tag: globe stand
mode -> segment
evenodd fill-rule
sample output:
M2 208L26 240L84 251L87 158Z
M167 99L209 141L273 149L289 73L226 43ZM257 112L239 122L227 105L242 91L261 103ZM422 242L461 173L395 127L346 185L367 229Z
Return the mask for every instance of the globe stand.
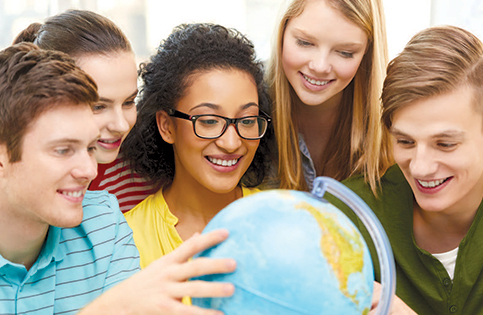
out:
M380 264L381 276L381 285L382 287L380 300L376 310L376 315L385 315L390 313L391 306L396 287L395 264L393 254L388 238L380 222L372 211L361 198L338 181L328 177L318 177L314 180L312 194L317 198L322 199L326 192L330 193L349 206L357 215L367 229L375 245Z

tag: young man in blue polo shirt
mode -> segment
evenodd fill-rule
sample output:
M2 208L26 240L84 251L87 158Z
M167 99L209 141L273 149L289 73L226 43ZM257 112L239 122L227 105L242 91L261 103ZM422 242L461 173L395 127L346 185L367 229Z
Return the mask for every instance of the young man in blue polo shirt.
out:
M88 183L96 176L97 166L93 153L99 132L90 107L98 98L96 85L89 76L76 67L72 59L63 53L41 50L32 44L23 43L0 51L0 314L74 314L83 308L83 314L132 314L136 313L147 314L163 311L167 314L183 314L185 307L180 301L183 295L204 296L224 296L232 294L233 286L228 284L188 283L185 279L202 274L234 271L235 263L229 260L187 262L193 254L226 238L226 231L195 238L175 253L157 262L143 272L139 272L139 257L132 238L132 232L126 223L115 198L104 191L87 192Z

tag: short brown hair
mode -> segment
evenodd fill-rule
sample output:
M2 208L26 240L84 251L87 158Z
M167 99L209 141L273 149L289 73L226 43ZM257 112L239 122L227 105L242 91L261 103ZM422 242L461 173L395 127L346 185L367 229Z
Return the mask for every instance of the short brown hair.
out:
M382 121L389 130L392 124L392 118L395 111L413 102L450 92L463 85L472 86L479 111L483 101L483 43L475 36L466 30L453 26L439 26L428 28L415 35L409 42L401 53L388 64L387 75L384 82L382 96L383 110Z
M90 106L98 101L97 87L92 78L75 65L74 60L66 54L59 52L42 50L30 43L21 43L0 51L0 144L5 144L9 155L10 162L15 162L21 159L21 149L23 136L32 124L42 113L55 107L68 106Z

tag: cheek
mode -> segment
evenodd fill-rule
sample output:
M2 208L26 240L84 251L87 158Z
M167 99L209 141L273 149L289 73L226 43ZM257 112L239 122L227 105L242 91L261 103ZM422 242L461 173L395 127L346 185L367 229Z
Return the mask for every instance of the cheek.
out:
M284 44L283 50L282 53L282 63L285 73L289 73L294 70L298 70L296 68L303 64L303 56L302 52L298 51L294 45L288 44Z
M247 140L246 139L247 143L246 145L249 153L252 157L252 159L255 154L258 148L260 141L261 140L255 140L257 141L251 140Z
M188 154L192 154L201 150L206 146L208 141L197 137L193 131L191 123L187 124L178 124L175 128L175 139L174 144L178 149Z
M95 114L94 116L94 120L96 125L99 129L101 131L107 128L107 126L109 122L109 113L107 112L102 112L104 113Z
M345 80L350 82L354 77L360 65L361 60L352 59L350 60L343 60L339 61L337 65L333 67L337 69L338 76Z
M130 128L128 129L132 129L132 128L136 122L137 118L137 111L135 106L127 110L125 110L124 114L125 118L128 123Z
M400 167L401 168L407 167L409 164L411 159L411 155L409 151L401 149L395 144L394 143L393 150L393 154L394 160Z

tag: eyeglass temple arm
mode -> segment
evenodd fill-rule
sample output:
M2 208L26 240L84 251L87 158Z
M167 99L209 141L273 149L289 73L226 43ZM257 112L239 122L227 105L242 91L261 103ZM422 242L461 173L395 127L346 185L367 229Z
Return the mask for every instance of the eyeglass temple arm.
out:
M170 108L165 111L170 115L170 116L184 119L191 120L192 120L192 116L176 110L171 108Z

